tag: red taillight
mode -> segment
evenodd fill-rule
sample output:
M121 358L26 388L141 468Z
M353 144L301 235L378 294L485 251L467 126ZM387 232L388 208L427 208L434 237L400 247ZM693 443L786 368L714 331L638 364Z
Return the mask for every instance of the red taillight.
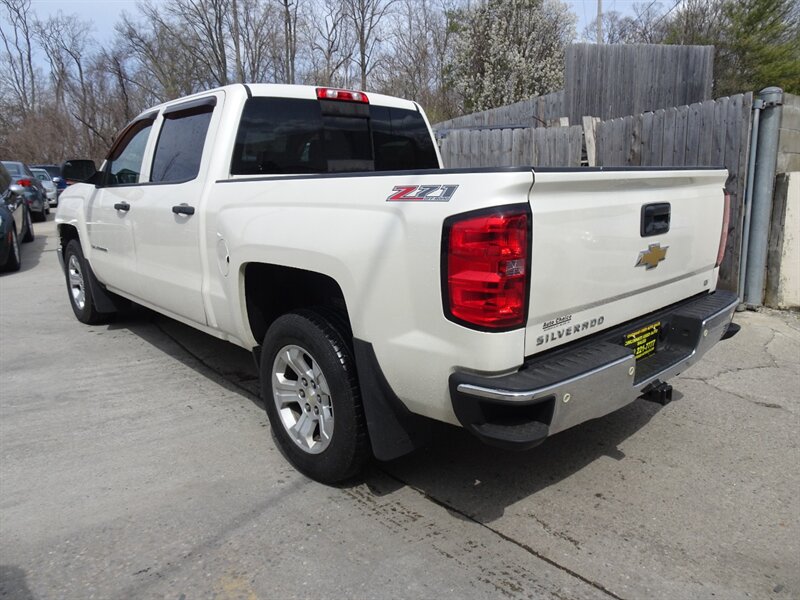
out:
M17 181L17 184L23 187L31 187L32 185L31 179L23 178Z
M318 99L334 100L353 101L351 102L369 103L368 98L363 92L339 89L325 88L316 88L317 95Z
M445 246L447 271L445 275L445 310L453 320L482 328L494 330L510 329L524 325L527 305L529 238L530 225L528 209L497 209L497 211L471 216L467 215L448 220L445 224Z
M724 200L724 208L722 228L720 236L717 259L716 260L715 266L720 266L724 256L727 244L728 234L730 219L730 203L731 201L730 194L725 193Z

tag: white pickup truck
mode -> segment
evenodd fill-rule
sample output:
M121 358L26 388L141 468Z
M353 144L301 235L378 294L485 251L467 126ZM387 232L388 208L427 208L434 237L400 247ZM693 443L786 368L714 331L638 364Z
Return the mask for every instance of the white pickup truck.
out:
M309 476L329 483L353 476L371 455L386 461L426 443L434 420L462 426L487 443L524 450L573 425L608 414L645 394L667 401L672 388L664 381L692 365L727 332L738 297L715 289L728 229L724 170L487 168L444 170L424 112L414 102L376 94L301 86L236 84L167 103L142 113L124 129L97 174L62 193L56 219L71 306L78 320L92 325L110 317L125 298L254 352L260 369L263 398L276 439L291 462Z

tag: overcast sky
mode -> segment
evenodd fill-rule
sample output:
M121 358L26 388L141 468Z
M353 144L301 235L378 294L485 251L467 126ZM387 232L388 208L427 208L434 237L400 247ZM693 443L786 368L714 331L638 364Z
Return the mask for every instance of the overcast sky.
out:
M114 37L114 26L123 10L132 13L136 13L136 0L32 0L32 6L39 17L43 18L56 13L60 10L67 14L77 13L81 18L94 21L95 38L103 44ZM597 0L566 0L578 17L577 34L581 35L586 25L594 19L597 11ZM631 13L633 3L640 0L603 0L603 11L616 11L626 15Z

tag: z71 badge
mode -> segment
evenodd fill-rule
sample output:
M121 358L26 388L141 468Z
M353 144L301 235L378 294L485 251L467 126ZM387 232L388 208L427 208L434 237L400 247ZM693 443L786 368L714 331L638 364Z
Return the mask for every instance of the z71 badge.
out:
M387 201L439 202L448 202L453 196L459 185L402 185L400 186L394 186L392 194L387 199Z

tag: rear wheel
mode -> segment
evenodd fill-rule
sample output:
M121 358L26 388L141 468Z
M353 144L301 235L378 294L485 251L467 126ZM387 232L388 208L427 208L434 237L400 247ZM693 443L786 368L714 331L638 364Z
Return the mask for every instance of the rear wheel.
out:
M80 244L77 239L72 239L66 246L64 257L66 268L66 282L70 303L76 318L81 322L87 324L95 324L106 322L111 316L107 313L99 313L95 307L95 302L88 281L88 264L84 258Z
M4 270L9 271L18 271L21 265L21 261L19 241L15 226L12 226L11 235L11 242L7 259L3 267Z
M348 333L338 321L318 311L304 310L284 315L275 321L266 334L263 346L260 367L262 394L275 438L284 454L297 469L313 479L325 483L335 483L356 475L370 456L368 436Z

